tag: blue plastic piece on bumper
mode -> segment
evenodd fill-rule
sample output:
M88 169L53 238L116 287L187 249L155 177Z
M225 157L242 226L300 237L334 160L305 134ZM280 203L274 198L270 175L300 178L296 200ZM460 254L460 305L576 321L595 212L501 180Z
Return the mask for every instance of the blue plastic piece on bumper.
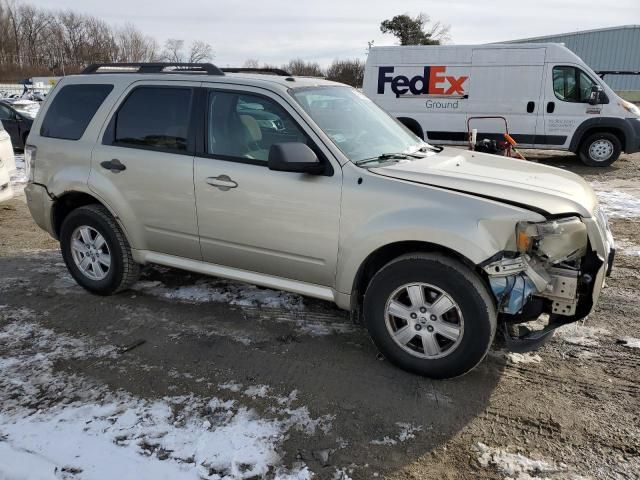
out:
M492 290L498 301L498 311L509 314L516 314L520 312L533 293L536 291L535 286L531 280L523 273L514 276L504 277L490 277L490 283Z

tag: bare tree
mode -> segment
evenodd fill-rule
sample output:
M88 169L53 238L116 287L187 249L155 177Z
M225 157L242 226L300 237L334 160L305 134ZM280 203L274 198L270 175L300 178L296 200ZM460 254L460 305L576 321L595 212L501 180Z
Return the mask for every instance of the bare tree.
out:
M195 63L211 61L214 56L213 49L211 45L205 42L201 41L194 41L191 45L189 56L189 63Z
M359 59L354 59L350 60L334 60L327 70L327 79L347 84L356 87L362 87L364 74L364 63Z
M149 62L155 59L158 47L156 40L143 34L132 24L128 23L123 28L119 29L116 35L116 39L118 47L118 61L125 62Z
M165 43L161 58L166 61L180 63L184 62L185 59L183 50L184 46L184 40L178 39L168 39Z
M324 76L324 72L318 63L312 62L305 62L302 58L290 60L290 62L282 68L288 71L293 75L304 76L315 76L320 77Z
M256 58L249 58L243 63L243 67L246 68L259 68L259 60Z
M193 42L187 50L184 41L179 39L168 39L161 52L156 40L142 33L132 23L115 28L99 18L69 10L54 12L16 0L0 0L0 81L14 81L36 75L76 73L90 63L119 61L124 62L141 62L162 59L173 62L201 62L210 60L214 55L211 45L202 41Z

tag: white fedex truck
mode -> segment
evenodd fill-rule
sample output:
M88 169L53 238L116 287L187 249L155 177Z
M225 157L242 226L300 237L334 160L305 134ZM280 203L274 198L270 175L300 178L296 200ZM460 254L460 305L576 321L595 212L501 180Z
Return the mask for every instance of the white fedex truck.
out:
M606 83L577 56L561 44L503 44L468 46L400 46L371 48L366 64L363 89L366 95L422 138L434 144L465 144L468 140L468 121L470 117L487 116L505 117L510 133L522 148L569 150L578 154L584 163L591 166L608 166L617 159L621 151L632 153L640 150L640 108L619 97ZM504 121L497 119L471 119L469 128L478 130L478 140L500 138L505 129Z

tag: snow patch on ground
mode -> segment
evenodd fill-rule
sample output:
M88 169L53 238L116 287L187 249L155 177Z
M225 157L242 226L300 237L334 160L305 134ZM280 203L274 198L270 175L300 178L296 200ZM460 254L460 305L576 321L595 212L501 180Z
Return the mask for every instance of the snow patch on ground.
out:
M134 285L133 290L146 294L166 299L194 303L224 303L245 308L274 309L270 312L266 311L256 312L262 320L293 324L297 332L304 335L319 336L348 333L352 332L356 329L351 322L339 322L333 317L327 320L319 318L315 315L307 316L303 299L300 295L267 289L242 283L213 278L200 280L193 285L173 287L169 287L160 281L139 281Z
M200 280L193 285L183 286L172 288L165 285L159 281L141 281L135 284L133 289L146 294L168 299L196 303L214 302L247 307L253 307L276 308L299 311L304 309L303 297L291 293L266 289L246 284L217 279L211 280Z
M246 397L247 396L254 398L258 397L262 398L266 397L269 391L269 387L266 385L260 385L258 386L251 386L246 389L243 393Z
M632 241L626 238L616 238L615 240L616 252L628 256L640 256L640 246Z
M599 344L599 339L603 336L610 335L609 331L603 328L584 326L581 322L577 322L556 329L556 337L568 343L575 345L589 347L597 347Z
M478 461L481 466L485 468L491 466L496 468L504 475L505 480L536 480L541 479L568 480L586 480L586 478L567 471L566 464L556 465L545 460L536 460L517 453L511 453L501 448L494 448L478 442L475 447L478 457Z
M626 192L619 190L612 190L610 186L604 183L598 182L593 182L592 186L597 194L600 206L609 218L635 218L640 217L640 198Z
M308 480L313 475L304 464L294 465L290 470L281 465L280 446L290 430L295 429L312 434L317 428L329 432L333 418L329 414L314 420L306 407L274 408L267 418L233 400L215 397L207 399L190 395L151 400L136 397L124 392L114 392L81 376L55 371L54 365L61 360L101 360L118 355L114 347L92 345L88 339L71 337L40 326L35 322L37 315L31 311L13 309L5 305L0 308L0 394L0 459L0 478L23 479L73 478L94 479L132 478L141 479L200 479L226 480L259 477L275 471L275 478L282 480ZM268 388L259 385L258 390L268 392Z
M217 386L221 389L228 390L232 392L238 392L242 389L242 385L232 381L220 384Z
M336 334L343 334L353 332L356 330L353 323L347 322L338 322L333 318L327 321L318 320L314 318L301 315L303 316L277 316L272 319L278 322L289 323L294 323L296 330L302 334L313 336L324 336Z
M15 158L16 170L10 173L10 182L13 188L15 194L17 194L23 190L25 186L28 181L28 177L26 171L26 165L25 161L24 154L15 154Z
M347 471L347 469L337 469L334 473L332 480L352 480Z
M399 432L397 436L393 437L385 436L381 439L377 439L370 441L370 444L375 445L389 446L404 442L411 439L415 439L415 433L421 431L423 427L418 425L414 425L410 423L400 422L395 423L399 428Z
M624 337L618 340L624 346L629 348L633 348L640 349L640 339L632 337Z
M507 360L513 364L539 363L543 362L539 354L527 353L505 352L504 356Z

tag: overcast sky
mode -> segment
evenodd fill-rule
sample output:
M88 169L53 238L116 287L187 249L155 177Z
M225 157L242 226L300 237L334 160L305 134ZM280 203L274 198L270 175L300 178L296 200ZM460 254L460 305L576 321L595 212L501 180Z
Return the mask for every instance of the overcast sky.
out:
M30 3L52 9L71 9L96 16L114 25L130 22L162 43L168 38L180 38L187 41L204 40L213 46L216 56L214 62L222 66L240 66L247 58L256 58L263 62L281 64L296 56L326 65L334 58L365 57L367 41L374 40L376 45L394 45L395 37L380 34L379 25L382 20L404 13L414 15L423 12L451 26L452 44L474 44L630 24L640 24L640 0L527 0L433 0L429 1L365 0L288 0L237 1L200 0L25 0Z

